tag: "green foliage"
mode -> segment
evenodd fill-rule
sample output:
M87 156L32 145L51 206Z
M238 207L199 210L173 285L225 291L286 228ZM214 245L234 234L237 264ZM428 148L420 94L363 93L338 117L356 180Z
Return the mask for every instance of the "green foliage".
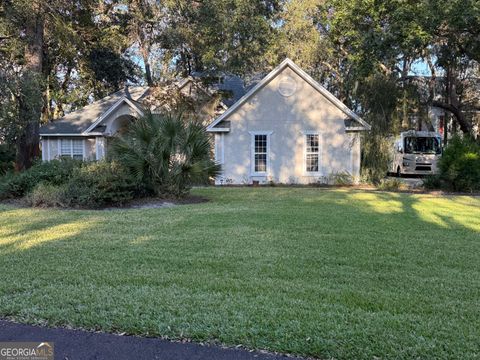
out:
M125 170L122 166L115 162L100 161L100 162L84 163L80 166L75 167L71 169L69 177L63 177L56 180L58 181L45 181L38 182L26 196L26 200L31 206L48 207L67 207L90 208L98 208L110 205L122 205L131 200L136 196L141 194L140 188L134 180Z
M329 175L328 183L337 186L349 186L353 185L354 181L351 174L344 172L340 172L342 173L337 173Z
M26 201L30 206L37 207L65 207L65 185L54 185L46 183L39 183L26 197Z
M435 175L430 175L426 176L423 180L423 186L425 189L432 190L439 189L442 187L442 183L441 176L437 174Z
M13 148L7 144L0 144L0 176L4 175L8 172L13 170L15 158L15 152Z
M126 167L134 177L148 189L158 195L180 197L185 196L193 184L206 183L212 177L216 176L221 168L211 160L211 150L209 138L203 126L194 120L184 118L180 115L169 115L149 114L132 123L126 133L112 142L113 157Z
M362 180L369 183L379 184L383 178L387 175L388 170L391 159L392 144L385 135L379 134L372 131L372 132L364 134L362 141L362 157L361 161L362 165L361 174Z
M469 137L461 138L457 136L450 140L440 160L439 165L441 180L446 188L455 191L473 191L480 190L480 144Z
M402 181L398 179L394 178L390 178L392 179L382 179L378 185L377 187L379 190L386 191L398 191L403 185Z
M274 29L272 25L275 16L279 8L280 0L253 1L249 0L214 0L198 2L193 6L191 0L170 0L166 2L168 8L170 23L162 37L167 53L181 71L185 74L189 74L193 71L225 71L243 74L259 70L263 70L262 66L265 62L264 54L268 46L274 39Z
M117 90L128 81L134 81L137 74L136 66L133 61L118 54L110 49L102 48L96 48L91 51L89 57L89 65L94 74L96 80L108 87L109 86L116 90Z
M36 164L26 171L19 173L9 173L0 179L0 198L17 198L25 195L34 189L39 183L43 183L55 185L60 185L66 183L72 175L75 169L80 167L82 163L78 161L70 159L63 159L47 162L43 162Z
M65 185L62 200L64 206L73 207L96 208L102 207L108 205L121 205L133 199L135 195L139 193L139 188L134 180L119 163L113 162L102 161L100 162L87 163L75 170L73 175Z

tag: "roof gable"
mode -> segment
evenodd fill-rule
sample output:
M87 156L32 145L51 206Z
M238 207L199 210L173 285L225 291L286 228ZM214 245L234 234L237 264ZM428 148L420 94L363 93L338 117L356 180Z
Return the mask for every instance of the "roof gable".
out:
M115 107L127 100L131 103L129 106L134 106L139 110L138 102L147 94L148 87L129 87L112 94L104 98L98 100L79 109L67 114L61 118L40 127L40 136L71 135L80 135L96 127L99 123L113 107Z
M241 107L251 98L268 84L279 75L288 67L298 75L302 79L309 84L346 115L357 123L359 125L348 128L355 131L364 130L370 130L371 126L351 110L330 92L311 77L291 60L287 58L278 66L273 70L261 81L224 113L216 119L207 127L207 131L213 132L220 131L226 131L223 127L219 129L215 127L227 119L227 118Z

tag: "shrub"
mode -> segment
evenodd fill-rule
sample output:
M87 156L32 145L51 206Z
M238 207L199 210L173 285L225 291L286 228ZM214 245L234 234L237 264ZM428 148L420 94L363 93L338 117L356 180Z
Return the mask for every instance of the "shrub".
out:
M430 190L436 189L440 189L442 186L442 181L440 175L427 175L423 180L423 187L426 189L432 189Z
M384 191L397 191L402 188L403 184L400 179L382 179L380 183L377 186L378 189Z
M465 138L455 137L451 139L446 148L439 163L440 177L445 187L450 190L457 191L466 191L471 192L476 190L480 190L480 144L468 137Z
M65 186L53 185L52 184L40 183L28 194L26 198L27 202L30 206L39 207L65 207Z
M66 206L73 207L99 208L108 205L121 205L133 199L137 195L141 193L141 190L135 181L121 165L115 162L100 161L102 162L88 163L74 171L72 176L65 185L63 195L63 202Z
M353 185L354 181L353 177L348 173L346 172L342 172L344 173L340 173L330 174L329 178L328 183L337 186L349 186Z
M4 175L8 172L13 170L14 166L15 156L15 151L10 147L6 144L0 144L0 175Z
M60 185L66 183L73 173L74 169L78 168L82 165L81 161L70 159L61 159L48 162L42 162L35 165L23 172L19 173L10 173L4 176L0 181L0 198L10 198L21 197L32 191L38 184L43 183L55 185Z
M184 118L180 115L171 115L149 114L130 124L128 131L122 136L116 139L112 144L113 158L118 160L121 164L125 166L134 177L157 195L181 197L186 195L193 184L207 183L210 177L219 175L220 168L211 158L211 150L209 137L202 125L193 120Z

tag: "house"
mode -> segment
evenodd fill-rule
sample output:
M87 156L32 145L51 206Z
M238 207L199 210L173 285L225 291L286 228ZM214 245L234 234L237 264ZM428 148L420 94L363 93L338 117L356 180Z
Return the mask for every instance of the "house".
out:
M126 88L70 113L59 119L41 126L40 131L42 154L42 160L47 161L62 157L69 157L84 160L101 160L106 156L109 139L116 136L124 130L129 122L142 116L146 110L155 111L160 108L167 109L176 101L171 99L179 92L184 98L189 98L193 102L199 102L206 101L202 98L211 98L213 94L201 86L191 77L160 88L151 88L139 86ZM217 115L226 110L226 106L220 102Z
M41 126L40 131L42 154L42 160L47 161L62 157L69 157L86 160L99 160L105 158L108 138L116 134L123 129L128 122L143 115L144 111L141 100L148 94L148 87L129 87L70 113L55 121Z
M239 84L235 85L237 100L229 107L222 102L217 116L207 127L207 131L213 135L215 160L222 165L222 174L216 180L216 184L242 184L274 182L303 184L325 182L331 175L347 173L358 179L360 172L360 133L371 129L368 124L290 60L286 59L277 67L242 96L238 96ZM45 161L64 156L82 159L99 160L105 156L108 139L122 131L129 122L142 115L146 108L151 109L146 103L151 89L133 86L91 104L41 128L42 156ZM195 83L189 78L178 83L178 88L185 96L193 96Z
M246 94L207 127L207 131L214 134L215 142L215 158L222 166L222 175L216 179L216 184L250 184L254 182L264 183L269 182L307 184L311 183L326 182L329 176L337 174L349 174L358 179L360 172L360 132L370 130L370 125L349 109L339 100L290 60L286 59Z

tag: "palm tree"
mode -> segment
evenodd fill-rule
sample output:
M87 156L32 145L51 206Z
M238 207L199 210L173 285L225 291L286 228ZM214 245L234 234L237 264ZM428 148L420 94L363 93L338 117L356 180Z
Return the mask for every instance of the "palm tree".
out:
M186 196L193 184L207 183L209 179L218 175L221 167L211 159L211 150L209 138L203 126L197 121L185 118L180 114L154 114L150 113L131 124L125 133L112 142L113 157L125 166L137 180L144 184L147 189L160 196L170 196L181 197Z

